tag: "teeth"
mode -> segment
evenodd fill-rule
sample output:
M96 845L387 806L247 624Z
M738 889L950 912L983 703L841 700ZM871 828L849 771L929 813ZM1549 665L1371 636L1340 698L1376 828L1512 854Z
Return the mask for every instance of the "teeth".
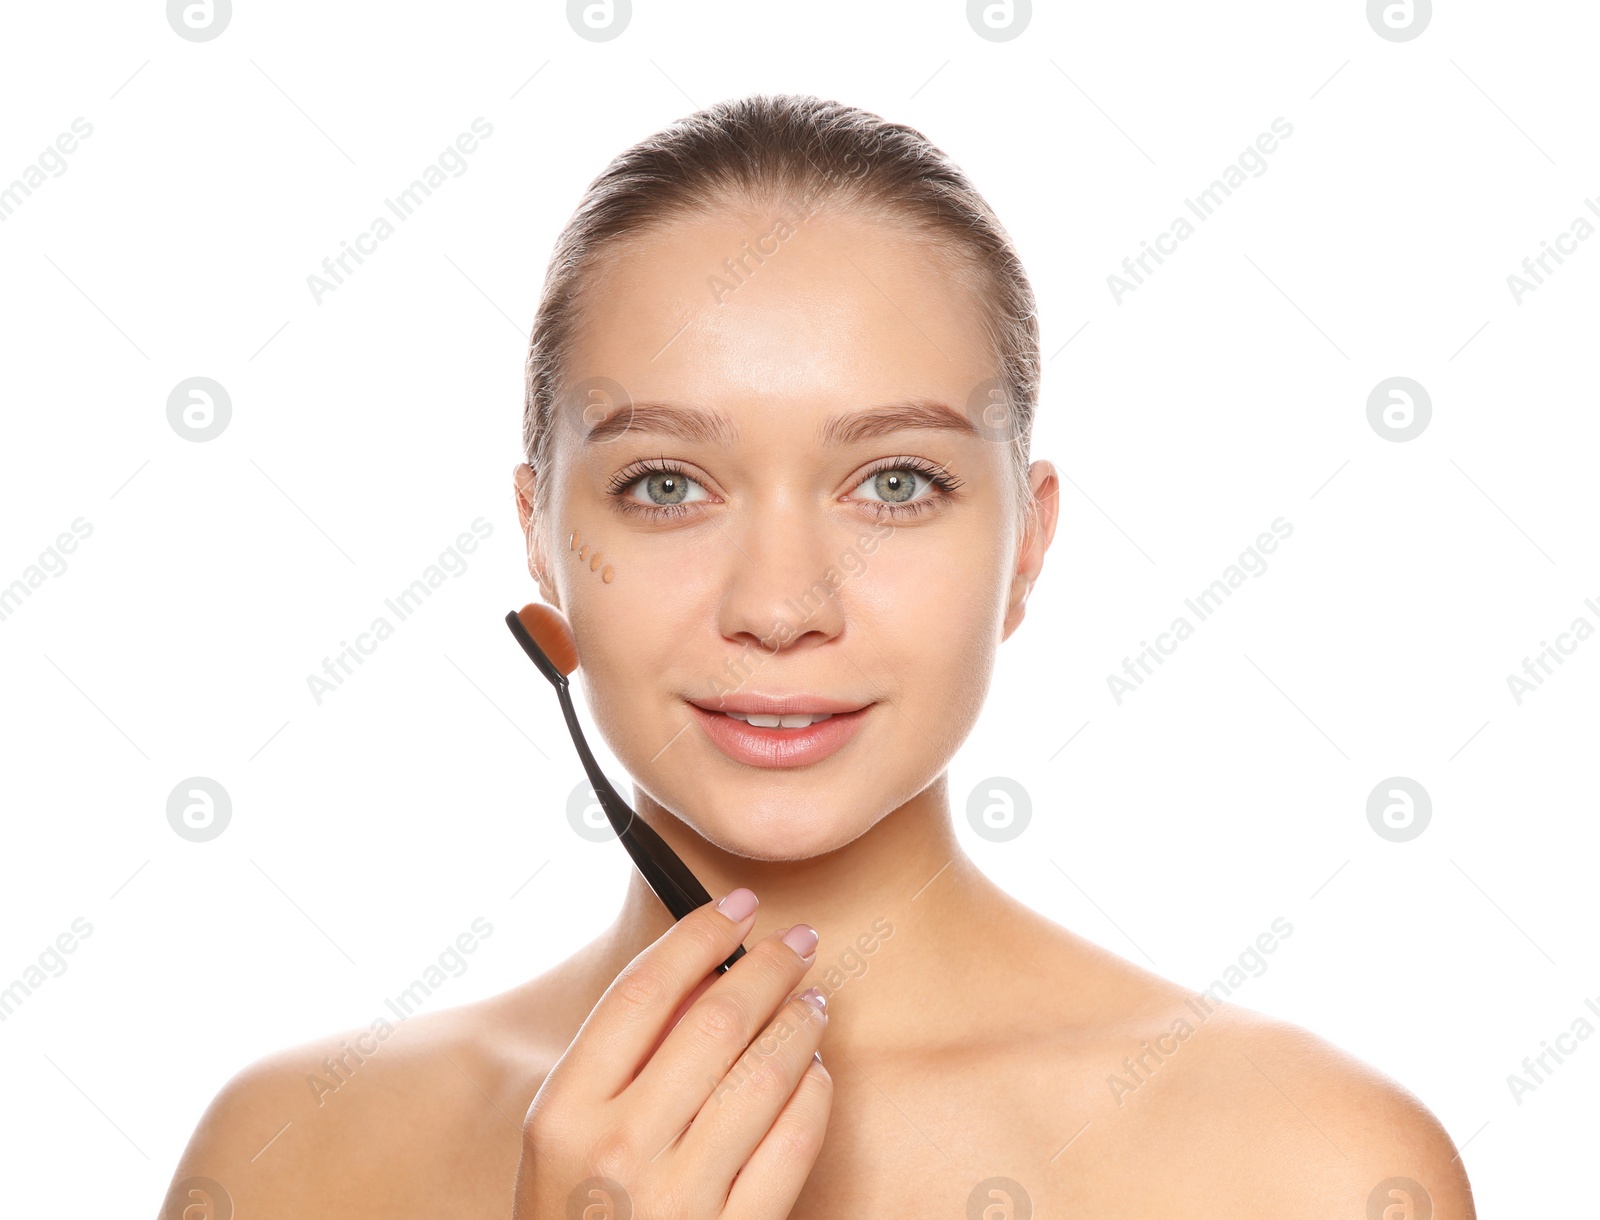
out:
M745 714L725 712L723 714L748 723L755 727L781 728L802 728L829 718L833 714L801 714L783 715Z

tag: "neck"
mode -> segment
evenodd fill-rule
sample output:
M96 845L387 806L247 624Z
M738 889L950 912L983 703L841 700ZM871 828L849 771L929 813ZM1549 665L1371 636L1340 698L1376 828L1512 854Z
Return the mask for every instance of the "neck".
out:
M919 1031L936 1042L949 1035L930 1014L939 1011L941 980L960 974L963 959L994 954L994 908L1007 900L968 858L954 836L944 775L848 845L816 858L794 861L759 861L723 852L635 787L634 810L674 849L716 900L740 885L755 891L760 903L754 927L744 942L747 950L779 929L804 921L820 933L815 960L794 990L816 985L829 999L830 1025L823 1044L844 1048L913 1043ZM619 968L672 927L673 918L636 870L631 868L624 905L607 936Z

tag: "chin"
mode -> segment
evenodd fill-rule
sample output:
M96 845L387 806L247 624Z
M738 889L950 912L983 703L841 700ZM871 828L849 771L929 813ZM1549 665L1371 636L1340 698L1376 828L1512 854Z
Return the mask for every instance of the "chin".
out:
M847 845L870 828L870 823L854 822L848 825L836 819L819 818L815 812L819 802L810 797L797 797L792 801L756 801L742 805L737 794L722 794L718 806L692 799L693 812L653 796L654 800L696 834L721 851L733 856L764 862L793 862L819 857Z

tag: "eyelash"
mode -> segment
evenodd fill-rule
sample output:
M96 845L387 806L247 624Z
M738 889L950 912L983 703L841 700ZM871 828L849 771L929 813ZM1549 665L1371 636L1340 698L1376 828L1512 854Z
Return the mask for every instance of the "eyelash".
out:
M899 504L877 501L858 501L871 507L874 520L896 517L908 520L951 501L963 482L947 470L923 459L909 457L883 458L862 475L861 483L887 470L909 470L923 476L935 487L935 493ZM617 507L622 512L660 521L676 517L693 510L698 503L671 506L649 505L628 497L626 492L650 474L661 473L676 474L698 483L685 470L663 458L637 461L616 474L607 485L607 493L617 499Z

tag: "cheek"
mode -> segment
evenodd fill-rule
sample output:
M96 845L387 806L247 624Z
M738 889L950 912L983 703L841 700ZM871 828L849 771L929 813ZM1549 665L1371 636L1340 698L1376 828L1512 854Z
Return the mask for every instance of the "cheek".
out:
M857 621L876 646L862 651L884 667L892 688L897 688L908 706L922 704L926 716L969 725L981 706L995 660L1006 600L1005 546L979 530L960 539L948 538L923 540L908 534L890 538L886 547L870 558L863 578L855 582Z
M614 582L617 574L617 564L615 558L606 554L601 543L597 539L586 538L583 532L575 530L568 533L567 542L568 557L581 577L581 571L585 568L596 576L601 583L610 584Z
M674 558L623 531L605 528L606 522L579 522L559 540L556 561L561 570L563 606L579 645L580 663L576 676L581 680L590 706L609 740L626 741L641 729L641 694L661 687L663 675L682 672L687 641L706 630L704 606L714 603L712 590L687 583L709 579L703 570L679 557Z
M861 611L870 618L874 631L916 650L964 651L997 629L1004 609L1004 547L986 531L973 529L948 534L901 532L886 539L875 554L863 557L863 573L851 579Z

